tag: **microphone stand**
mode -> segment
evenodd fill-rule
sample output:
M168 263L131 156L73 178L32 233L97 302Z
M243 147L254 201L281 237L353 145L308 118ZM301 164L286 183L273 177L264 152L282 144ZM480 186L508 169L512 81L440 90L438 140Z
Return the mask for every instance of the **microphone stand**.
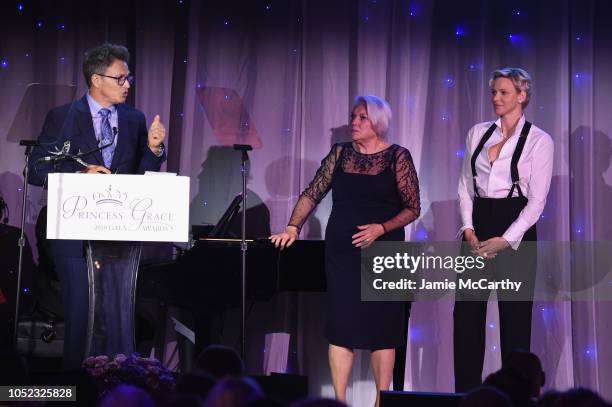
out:
M15 311L13 333L13 344L15 349L17 349L17 344L18 334L17 336L20 299L21 283L21 278L23 266L23 252L25 245L25 224L27 199L29 180L29 166L31 153L34 147L40 145L40 142L36 140L21 140L19 144L26 147L25 154L24 182L23 191L22 208L20 230L20 236L18 240L19 251L18 262ZM112 142L87 152L72 155L67 152L58 153L49 160L54 166L60 161L69 159L75 161L87 169L87 164L80 158L108 147L114 143L114 139ZM117 134L117 129L113 128L114 138ZM37 165L39 161L34 164Z
M18 327L19 309L21 286L21 278L23 266L23 253L25 245L25 229L27 198L28 193L29 171L29 163L31 154L34 146L38 145L39 141L27 140L21 140L19 144L26 147L25 152L24 184L23 188L22 207L20 229L20 236L18 240L19 251L18 260L17 282L15 300L15 310L13 332L13 344L16 351L18 334L17 333Z
M249 161L248 152L252 150L252 146L248 145L234 144L233 147L234 149L242 152L241 157L242 187L242 208L241 231L241 305L241 310L240 314L241 318L241 325L240 334L241 340L240 355L246 366L246 252L247 248L246 237L246 219L247 199L246 190L248 174L247 173L247 162Z

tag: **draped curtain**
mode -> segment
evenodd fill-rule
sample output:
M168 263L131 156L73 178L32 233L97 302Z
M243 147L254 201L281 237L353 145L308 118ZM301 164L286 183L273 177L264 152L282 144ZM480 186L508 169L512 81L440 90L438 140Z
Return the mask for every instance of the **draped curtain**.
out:
M295 202L334 143L351 139L346 125L354 96L373 93L390 101L394 115L388 139L411 150L420 180L422 216L406 229L411 240L452 241L460 225L456 191L467 131L474 123L494 119L488 88L489 73L502 66L523 66L534 78L534 94L525 112L528 119L552 135L555 143L555 166L548 204L537 226L541 241L607 241L612 239L612 219L607 205L612 201L611 143L612 69L612 4L595 0L490 2L483 0L449 1L338 0L202 1L132 1L124 2L60 2L54 8L45 2L25 2L22 10L3 3L0 19L0 88L0 190L10 208L10 224L19 225L23 159L18 140L35 136L41 123L39 98L27 101L27 84L76 85L71 94L51 86L51 101L83 96L85 89L80 70L84 50L105 41L124 43L133 51L130 67L138 79L129 101L145 113L149 121L158 113L169 130L167 170L191 177L191 224L215 223L241 186L240 156L227 146L236 143L252 144L248 200L250 208L258 207L266 222L251 226L255 235L283 229ZM534 303L532 348L542 360L547 376L547 388L590 387L611 398L612 362L610 303L593 298L585 301L551 301ZM261 366L264 332L285 331L292 333L290 365L295 372L309 375L312 394L332 394L326 359L323 294L279 294L271 303L255 306L250 316L249 366ZM412 306L405 388L426 391L453 391L452 298L432 302L417 302ZM351 400L369 403L374 397L368 354L358 351L351 383ZM496 307L489 307L485 375L500 367ZM303 238L323 239L332 199L325 198L302 231ZM580 264L541 260L539 275L579 272ZM43 192L33 188L27 220L30 239Z

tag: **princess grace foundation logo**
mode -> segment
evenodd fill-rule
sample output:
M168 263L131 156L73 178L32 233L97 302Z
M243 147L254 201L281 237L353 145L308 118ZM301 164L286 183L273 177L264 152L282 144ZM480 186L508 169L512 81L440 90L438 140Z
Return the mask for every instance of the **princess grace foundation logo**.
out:
M79 221L93 222L95 231L141 231L166 232L174 229L173 223L175 218L172 212L156 210L153 199L149 197L130 197L127 192L122 191L110 185L105 190L93 192L91 196L81 195L70 196L62 202L62 217L67 220L71 219Z

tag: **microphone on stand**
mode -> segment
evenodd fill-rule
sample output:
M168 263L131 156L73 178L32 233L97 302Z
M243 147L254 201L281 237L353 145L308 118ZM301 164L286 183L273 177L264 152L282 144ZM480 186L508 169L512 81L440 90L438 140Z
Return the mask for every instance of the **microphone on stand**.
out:
M87 169L88 164L81 159L83 157L94 153L102 150L109 147L114 144L116 138L118 133L117 127L112 127L113 136L113 140L107 144L101 145L101 146L86 152L80 152L75 155L69 153L71 144L70 140L65 141L61 150L56 153L50 152L50 156L43 157L37 160L36 163L37 164L44 162L48 162L55 163L67 160L73 160L75 161Z
M50 162L54 163L73 158L71 154L69 154L71 143L69 139L63 143L62 149L56 152L48 151L51 155L41 158L36 161L36 164L43 162Z

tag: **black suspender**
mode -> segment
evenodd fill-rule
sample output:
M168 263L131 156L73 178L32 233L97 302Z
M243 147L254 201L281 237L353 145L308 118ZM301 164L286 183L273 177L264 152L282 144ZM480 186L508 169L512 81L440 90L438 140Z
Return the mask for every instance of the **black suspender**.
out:
M511 162L511 172L512 186L508 194L508 198L512 197L515 187L517 188L520 197L524 196L521 190L519 183L518 162L522 153L526 140L528 134L530 130L531 126L530 122L525 121L518 141L513 154ZM480 197L477 187L476 180L477 175L476 168L476 159L481 152L485 144L489 139L497 127L494 122L485 133L476 148L471 157L471 166L474 190L475 196Z
M512 157L511 164L511 172L512 186L509 192L508 198L512 197L515 187L518 189L518 193L520 197L524 196L521 190L519 183L518 162L523 150L526 140L526 139L531 127L531 123L526 121L521 131L521 133Z
M485 133L472 155L471 160L471 166L473 182L474 192L475 196L480 197L477 187L476 180L477 175L476 168L476 160L478 156L483 148L485 144L491 136L496 128L496 124L494 122Z

